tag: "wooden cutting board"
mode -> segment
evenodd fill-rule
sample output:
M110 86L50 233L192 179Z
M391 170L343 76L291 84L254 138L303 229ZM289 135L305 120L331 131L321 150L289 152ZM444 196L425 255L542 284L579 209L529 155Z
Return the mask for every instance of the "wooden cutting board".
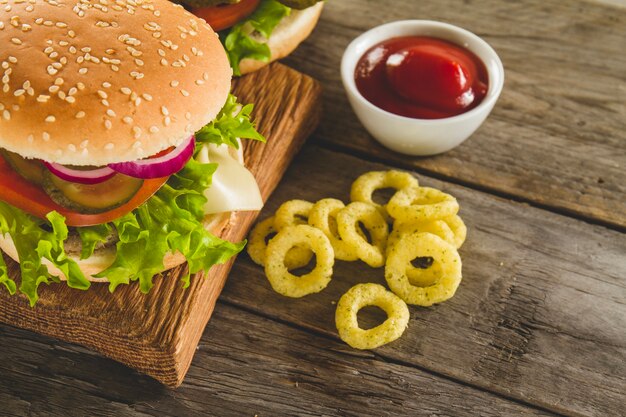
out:
M186 265L173 269L155 278L155 286L148 295L141 294L137 285L121 286L111 295L106 285L94 284L89 291L72 290L63 283L40 287L40 300L35 308L30 308L25 296L10 297L6 291L0 291L0 321L18 327L84 346L151 376L166 385L175 387L181 384L189 367L199 341L232 266L232 262L212 268L206 276L195 275L189 288L184 290L178 278L185 272ZM269 139L266 144L249 141L245 144L245 163L256 177L265 201L270 196L293 158L318 123L321 111L321 88L315 80L280 64L273 64L268 68L234 81L234 92L242 103L255 103L254 119L259 129ZM230 224L224 228L221 237L231 241L239 241L245 238L258 213L253 212L233 214ZM19 278L19 266L5 256L11 277Z

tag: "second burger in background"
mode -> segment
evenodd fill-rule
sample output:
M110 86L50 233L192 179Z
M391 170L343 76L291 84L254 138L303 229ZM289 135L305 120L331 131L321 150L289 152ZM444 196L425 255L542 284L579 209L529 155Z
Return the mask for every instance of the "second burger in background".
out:
M296 49L298 45L308 37L319 19L324 1L314 0L173 0L183 5L193 13L206 20L211 27L220 34L220 38L226 50L235 75L240 75L256 71L271 62L286 56Z

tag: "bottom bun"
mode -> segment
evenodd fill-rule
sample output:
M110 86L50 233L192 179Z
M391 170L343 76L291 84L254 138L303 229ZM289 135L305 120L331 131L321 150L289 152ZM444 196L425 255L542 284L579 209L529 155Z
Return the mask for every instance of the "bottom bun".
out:
M250 59L245 59L241 61L240 66L241 75L256 71L274 61L282 58L288 55L296 49L300 43L310 35L318 21L323 8L324 2L320 1L315 5L303 10L292 10L291 14L280 22L267 42L271 52L271 56L270 61L266 62ZM252 35L257 42L266 42L265 38L258 34Z

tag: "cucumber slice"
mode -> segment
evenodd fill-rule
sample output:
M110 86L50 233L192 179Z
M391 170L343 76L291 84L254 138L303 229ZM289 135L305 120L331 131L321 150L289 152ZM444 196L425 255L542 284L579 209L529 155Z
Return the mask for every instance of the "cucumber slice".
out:
M27 180L38 185L43 185L44 181L44 176L45 166L37 160L28 160L15 153L4 150L1 150L0 153L15 171Z
M63 206L68 208L87 213L94 213L105 212L115 208L127 202L136 194L143 184L143 180L119 174L102 183L89 185L70 182L64 180L57 177L51 173L47 172L44 184L44 188L54 201Z

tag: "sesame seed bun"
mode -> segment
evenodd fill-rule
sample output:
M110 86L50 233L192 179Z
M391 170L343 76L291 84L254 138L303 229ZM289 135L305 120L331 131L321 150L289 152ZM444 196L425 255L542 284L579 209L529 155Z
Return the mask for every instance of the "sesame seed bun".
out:
M39 2L9 3L0 10L0 147L27 157L64 164L100 166L145 158L180 143L213 119L225 103L229 91L232 73L224 50L213 30L200 19L166 0L119 0L107 2L91 1L48 0Z
M271 53L271 58L269 62L265 62L251 59L242 60L240 64L240 69L242 74L250 73L258 70L276 60L284 58L291 53L310 35L318 21L323 8L324 2L320 1L315 5L303 10L297 10L293 9L290 15L282 20L275 29L270 38L266 41L259 33L252 36L259 42L266 42L270 49Z

